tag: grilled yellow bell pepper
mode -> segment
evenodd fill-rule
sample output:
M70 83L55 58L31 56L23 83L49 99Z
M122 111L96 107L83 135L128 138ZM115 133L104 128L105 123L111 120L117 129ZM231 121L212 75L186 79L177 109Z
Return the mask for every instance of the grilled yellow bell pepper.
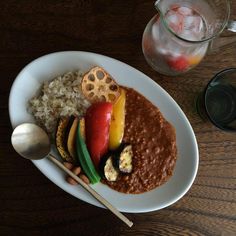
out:
M113 106L112 114L111 119L109 135L109 148L110 150L114 150L118 148L122 141L124 133L125 121L125 108L126 98L126 94L124 89L121 89L121 93L118 99Z

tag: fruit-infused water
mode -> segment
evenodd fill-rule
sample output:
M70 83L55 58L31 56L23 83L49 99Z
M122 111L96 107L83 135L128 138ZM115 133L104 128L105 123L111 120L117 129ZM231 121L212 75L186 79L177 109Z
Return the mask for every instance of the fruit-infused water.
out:
M206 53L208 45L208 43L201 43L201 40L205 37L207 30L207 25L203 17L195 10L187 6L181 6L174 4L168 9L162 19L157 15L151 20L144 31L143 40L143 51L147 60L152 67L163 74L176 75L188 71L200 62Z

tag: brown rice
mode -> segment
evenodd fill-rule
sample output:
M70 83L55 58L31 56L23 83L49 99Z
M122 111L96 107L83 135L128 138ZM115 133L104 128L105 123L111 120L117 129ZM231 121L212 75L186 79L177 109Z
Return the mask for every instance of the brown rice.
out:
M53 80L44 82L40 90L42 92L37 96L31 98L29 102L29 111L35 118L37 123L45 129L50 134L54 133L59 116L60 117L73 115L80 116L84 115L87 108L90 104L83 95L81 91L80 86L82 75L80 72L77 71L73 72L69 72L57 77Z

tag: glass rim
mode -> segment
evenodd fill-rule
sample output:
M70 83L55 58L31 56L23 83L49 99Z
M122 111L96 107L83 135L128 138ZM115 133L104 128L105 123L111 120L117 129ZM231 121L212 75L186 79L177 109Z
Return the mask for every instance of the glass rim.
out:
M236 132L236 129L233 129L227 128L218 124L217 122L212 119L208 109L207 106L207 91L211 83L217 80L219 77L220 76L226 73L231 71L235 71L236 73L236 68L233 67L231 68L224 69L215 74L212 79L208 82L205 88L203 93L204 99L204 105L206 113L207 116L210 121L218 128L224 131L231 132Z
M230 10L231 12L230 4L229 0L225 0L227 12L226 17L224 20L224 24L223 22L221 29L211 36L207 38L205 38L201 40L189 40L184 38L180 36L171 29L168 25L168 24L164 18L164 16L162 12L158 6L158 4L160 1L161 0L156 0L155 4L154 2L155 7L160 15L161 20L164 24L164 27L173 35L179 39L188 43L194 43L196 44L206 42L211 40L215 38L221 34L223 32L227 25L230 17Z

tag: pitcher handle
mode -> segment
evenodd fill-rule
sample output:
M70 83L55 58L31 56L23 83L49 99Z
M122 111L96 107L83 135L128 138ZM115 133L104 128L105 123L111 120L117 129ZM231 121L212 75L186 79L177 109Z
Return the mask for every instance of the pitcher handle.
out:
M213 39L209 46L210 50L209 51L210 53L218 51L221 48L236 42L236 35L231 35L233 36L220 36L219 38ZM229 21L226 27L226 28L228 31L236 33L236 21L230 20L232 21Z
M229 21L226 27L226 29L232 32L236 32L236 21Z

